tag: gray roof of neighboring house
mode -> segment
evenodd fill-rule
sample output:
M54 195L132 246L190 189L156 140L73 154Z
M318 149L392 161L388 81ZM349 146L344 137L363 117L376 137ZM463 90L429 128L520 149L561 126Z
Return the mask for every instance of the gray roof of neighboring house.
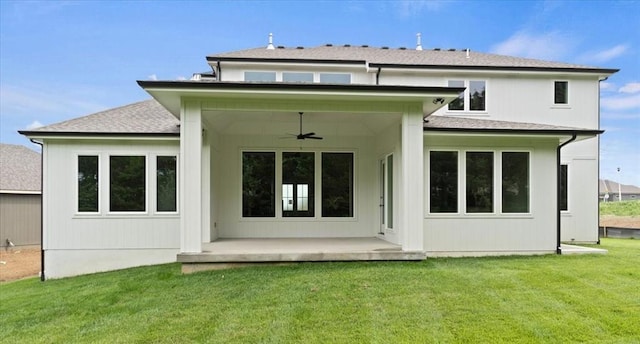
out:
M41 189L41 154L21 145L7 144L0 144L0 190L4 193L11 193L12 191L23 192L39 192Z
M603 194L604 193L618 193L618 189L619 185L618 183L610 180L606 180L599 179L599 192ZM635 186L631 185L620 184L620 193L625 194L640 194L640 187Z
M371 47L353 46L333 46L324 45L310 48L287 48L281 47L271 50L263 47L224 53L207 56L207 61L262 61L285 62L299 61L320 62L353 62L369 63L372 67L385 66L424 68L436 68L499 69L539 69L584 72L615 73L618 69L607 69L598 67L525 58L469 51L468 58L466 50L423 50L419 51L414 49L387 49Z
M155 100L151 99L103 111L82 117L50 125L27 131L20 131L20 133L32 136L48 134L61 135L93 134L112 135L178 135L180 131L179 128L179 121L174 116Z
M501 132L508 131L520 132L555 133L567 133L578 132L590 134L598 134L603 131L569 127L558 126L534 123L516 122L465 118L461 117L443 116L430 116L425 119L424 128L425 131L487 131Z

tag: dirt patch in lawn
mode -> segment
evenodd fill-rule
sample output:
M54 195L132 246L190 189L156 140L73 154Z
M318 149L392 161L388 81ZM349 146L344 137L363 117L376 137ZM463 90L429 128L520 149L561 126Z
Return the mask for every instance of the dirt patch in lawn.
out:
M600 217L600 227L608 227L629 228L640 229L640 216L622 216L608 215L604 215Z
M18 248L14 247L10 249L0 248L0 282L3 282L15 280L27 277L38 276L40 269L40 248L28 247L30 248Z

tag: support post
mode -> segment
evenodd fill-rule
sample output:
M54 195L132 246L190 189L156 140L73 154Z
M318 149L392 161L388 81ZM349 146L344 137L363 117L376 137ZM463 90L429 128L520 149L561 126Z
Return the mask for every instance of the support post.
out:
M200 101L183 100L181 109L180 146L180 210L181 218L180 223L181 245L180 249L182 253L194 253L201 252L202 224L202 199L201 195L202 189L202 121Z
M424 200L423 145L423 115L420 106L405 112L402 117L402 128L401 132L402 142L402 152L401 205L400 209L403 250L408 251L424 251L424 230L423 226Z

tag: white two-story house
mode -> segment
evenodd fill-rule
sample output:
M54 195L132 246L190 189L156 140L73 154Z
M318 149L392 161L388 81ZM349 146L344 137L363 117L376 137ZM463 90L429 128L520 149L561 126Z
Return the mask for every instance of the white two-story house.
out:
M481 53L467 50L414 49L360 46L277 47L269 46L207 56L211 72L196 74L188 81L137 81L152 99L21 133L43 145L43 228L44 276L52 278L141 265L179 261L191 268L214 264L289 261L425 259L434 256L468 256L561 253L561 242L598 242L599 82L618 70Z

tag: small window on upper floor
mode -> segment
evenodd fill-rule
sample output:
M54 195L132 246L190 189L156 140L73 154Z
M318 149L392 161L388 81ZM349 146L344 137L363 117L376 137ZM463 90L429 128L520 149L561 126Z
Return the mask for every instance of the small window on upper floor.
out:
M276 73L274 72L265 72L251 71L247 71L245 72L244 73L244 77L245 81L262 82L275 82L276 80Z
M285 82L297 82L312 83L314 78L314 77L313 73L307 72L283 72L282 75L282 81Z
M559 105L566 105L569 103L568 100L568 81L555 81L554 84L554 104Z
M351 82L351 74L345 73L320 73L319 76L319 83L338 84L350 84Z
M448 111L486 111L486 81L482 80L448 80L448 87L466 87L465 91L460 93L458 97L451 102L448 107Z

